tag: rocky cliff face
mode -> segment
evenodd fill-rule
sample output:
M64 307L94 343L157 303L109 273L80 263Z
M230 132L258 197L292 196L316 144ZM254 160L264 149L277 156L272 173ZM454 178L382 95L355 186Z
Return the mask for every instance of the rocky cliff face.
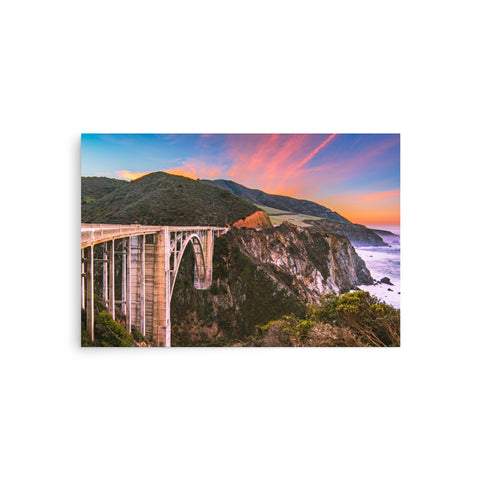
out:
M357 254L347 238L333 234L323 234L284 223L280 227L261 229L233 228L226 234L215 241L213 277L213 285L207 292L193 289L193 252L187 253L183 261L171 303L172 345L221 345L243 340L255 332L255 327L289 314L301 315L307 303L315 303L324 293L343 293L359 285L373 282L369 272L364 263Z
M252 228L268 228L273 226L267 214L263 211L258 211L253 214L242 220L235 222L233 226L239 228L245 227Z
M327 220L305 220L305 223L312 225L310 228L315 231L337 233L346 236L354 245L361 246L385 246L387 245L382 239L374 230L370 229L363 225L350 223L335 222Z
M232 242L262 270L283 287L290 291L304 302L311 303L317 301L321 295L328 293L340 294L346 292L360 284L372 284L373 280L364 262L357 254L348 239L342 235L317 233L305 228L297 227L285 222L279 227L258 231L254 230L230 231Z

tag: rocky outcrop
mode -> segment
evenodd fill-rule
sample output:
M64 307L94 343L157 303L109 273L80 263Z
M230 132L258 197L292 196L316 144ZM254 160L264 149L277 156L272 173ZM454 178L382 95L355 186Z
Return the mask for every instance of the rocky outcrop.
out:
M372 284L373 280L364 262L357 254L348 239L341 235L319 233L284 222L280 227L260 231L252 230L246 230L239 233L234 231L229 232L232 238L232 243L238 246L242 252L250 258L275 281L307 303L316 302L322 294L331 293L337 294L346 292L361 284Z
M388 246L383 240L374 230L370 229L363 225L350 223L330 221L328 220L305 220L305 222L311 225L311 229L315 231L327 233L335 233L346 236L350 241L350 242L356 246Z
M263 211L258 211L244 219L235 222L233 226L239 228L245 227L252 228L268 228L273 226L267 214Z

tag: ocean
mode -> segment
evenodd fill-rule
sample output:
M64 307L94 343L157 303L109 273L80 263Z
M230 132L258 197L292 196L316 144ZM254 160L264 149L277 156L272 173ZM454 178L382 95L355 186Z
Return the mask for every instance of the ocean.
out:
M374 285L363 285L358 287L362 290L367 291L373 296L396 308L400 308L400 226L370 226L367 228L384 230L392 232L395 235L380 234L384 242L389 245L385 247L354 247L361 258L365 261L366 265L375 281L379 282L384 277L388 277L393 285L381 283Z

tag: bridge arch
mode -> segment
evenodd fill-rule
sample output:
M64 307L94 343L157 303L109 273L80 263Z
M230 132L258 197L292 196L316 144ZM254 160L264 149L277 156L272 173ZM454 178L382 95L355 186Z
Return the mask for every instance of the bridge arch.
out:
M194 276L194 285L196 289L204 289L208 288L207 267L207 262L203 245L202 240L198 234L194 233L186 237L186 239L181 242L181 248L179 252L175 251L175 246L171 247L170 254L170 264L174 267L171 269L170 290L170 302L173 294L175 284L183 256L189 244L192 246L194 254L195 265Z

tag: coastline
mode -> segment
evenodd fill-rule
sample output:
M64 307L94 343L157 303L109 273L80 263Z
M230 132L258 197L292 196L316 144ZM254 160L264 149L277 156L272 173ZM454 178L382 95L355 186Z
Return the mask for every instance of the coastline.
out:
M379 234L387 245L387 247L355 247L358 254L365 262L371 274L375 281L375 285L359 285L360 289L368 292L379 299L399 310L401 302L400 265L400 226L370 226L367 228L392 232L393 236L385 233ZM382 283L380 281L383 277L388 277L393 285Z

